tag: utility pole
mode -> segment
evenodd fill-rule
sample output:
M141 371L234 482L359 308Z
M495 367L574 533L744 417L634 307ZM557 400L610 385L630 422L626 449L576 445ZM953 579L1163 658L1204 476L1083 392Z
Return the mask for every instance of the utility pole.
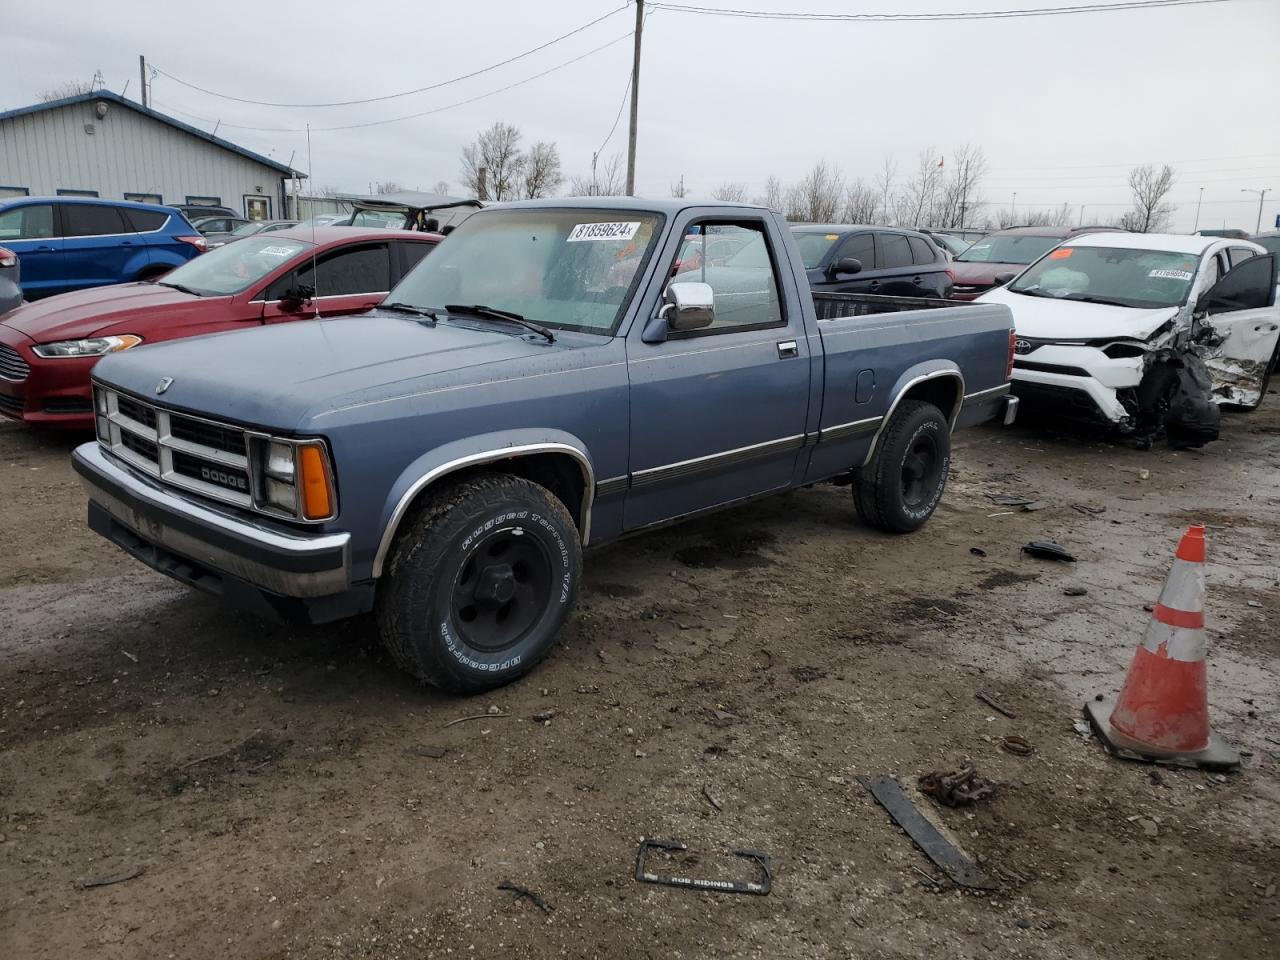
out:
M1083 226L1084 215L1085 211L1085 204L1082 204L1081 206L1079 219L1078 226Z
M630 110L628 154L626 182L626 194L632 197L635 193L635 169L639 92L642 34L644 15L644 0L636 0L636 22L634 34L634 50Z
M1016 225L1016 190L1012 194L1012 201L1011 218Z
M1204 187L1203 186L1199 188L1199 194L1197 204L1195 219L1195 223L1193 227L1193 234L1198 232L1198 223L1200 215L1203 198Z
M139 55L139 63L141 86L141 105L145 108L149 107L149 99L146 72L146 64L145 55Z
M1241 192L1255 193L1259 195L1259 202L1257 222L1255 229L1255 233L1260 232L1263 207L1266 194L1271 191L1271 188L1256 189L1242 188Z

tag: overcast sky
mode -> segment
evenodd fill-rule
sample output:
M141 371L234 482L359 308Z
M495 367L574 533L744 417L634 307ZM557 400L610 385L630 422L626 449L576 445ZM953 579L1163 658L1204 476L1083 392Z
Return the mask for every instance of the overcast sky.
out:
M725 180L741 182L756 194L769 174L796 180L820 157L869 182L891 154L905 177L925 147L947 155L965 141L982 146L992 166L980 193L993 206L1043 207L1086 204L1085 221L1107 220L1125 210L1128 166L1141 162L1171 162L1177 171L1175 228L1191 230L1200 187L1204 187L1200 225L1254 227L1258 205L1241 188L1275 187L1264 208L1264 230L1280 212L1280 0L1232 0L1201 6L977 22L851 23L779 22L652 10L644 30L637 193L664 197L682 174L692 195L705 195ZM138 96L138 53L169 74L210 90L256 100L310 103L378 96L448 80L516 55L622 6L622 0L419 2L310 0L302 5L233 0L197 4L119 0L109 4L76 2L5 4L6 53L0 60L0 109L36 102L42 90L101 71L108 89ZM222 136L312 173L312 182L364 193L371 182L393 180L412 190L446 180L460 191L459 151L483 127L499 119L519 126L527 141L554 140L568 174L585 173L618 114L631 66L630 37L522 86L420 118L355 130L318 130L434 110L522 81L630 33L635 13L630 7L561 42L509 65L426 93L368 105L315 109L256 107L198 92L160 75L151 89L155 108ZM1068 0L697 0L704 6L811 12L928 12L1060 5ZM603 153L626 155L626 112ZM310 163L304 134L242 128L304 128L313 125Z

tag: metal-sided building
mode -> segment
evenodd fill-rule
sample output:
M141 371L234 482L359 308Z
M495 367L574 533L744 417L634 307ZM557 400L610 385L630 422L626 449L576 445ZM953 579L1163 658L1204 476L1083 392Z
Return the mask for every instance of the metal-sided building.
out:
M89 93L0 113L0 198L15 196L88 196L168 204L223 205L254 219L285 217L288 179L301 175L284 165L103 89Z

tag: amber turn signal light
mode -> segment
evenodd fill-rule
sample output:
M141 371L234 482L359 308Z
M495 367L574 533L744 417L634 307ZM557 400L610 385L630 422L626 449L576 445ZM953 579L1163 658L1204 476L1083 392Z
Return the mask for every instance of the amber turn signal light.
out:
M320 444L305 444L298 448L299 477L303 518L310 520L324 520L334 515L334 498L331 479L324 450Z

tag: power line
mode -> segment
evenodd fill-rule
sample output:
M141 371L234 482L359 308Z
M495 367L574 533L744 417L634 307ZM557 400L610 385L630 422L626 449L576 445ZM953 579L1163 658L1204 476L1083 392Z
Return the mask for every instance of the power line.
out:
M421 118L475 102L518 87L567 67L605 49L632 37L631 31L582 54L538 73L502 87L459 101L416 113L397 117L360 123L325 127L310 127L311 132L326 132L366 128ZM305 133L308 128L286 128L264 127L225 123L153 101L156 105L206 123L221 123L222 127L259 132L288 133Z
M1002 167L996 168L996 172L1017 172L1023 170L1066 170L1123 167L1129 168L1154 161L1141 161L1137 162L1122 162L1098 164L1088 164L1053 166ZM1280 153L1266 153L1253 155L1239 155L1199 158L1161 160L1160 163L1181 164L1208 162L1218 162L1226 160L1234 160L1280 158Z
M1066 6L980 11L964 11L937 13L803 13L724 8L661 2L651 2L653 8L675 12L738 18L817 22L938 22L972 20L1010 19L1188 6L1233 2L1233 0L1122 0L1122 2L1106 4L1081 4Z
M368 98L341 101L308 103L287 103L255 100L211 90L182 79L159 68L151 67L156 72L181 85L210 96L245 104L286 108L321 108L367 104L391 100L434 90L484 74L532 55L581 32L615 15L630 6L629 2L568 32L521 53L469 73L410 90Z

